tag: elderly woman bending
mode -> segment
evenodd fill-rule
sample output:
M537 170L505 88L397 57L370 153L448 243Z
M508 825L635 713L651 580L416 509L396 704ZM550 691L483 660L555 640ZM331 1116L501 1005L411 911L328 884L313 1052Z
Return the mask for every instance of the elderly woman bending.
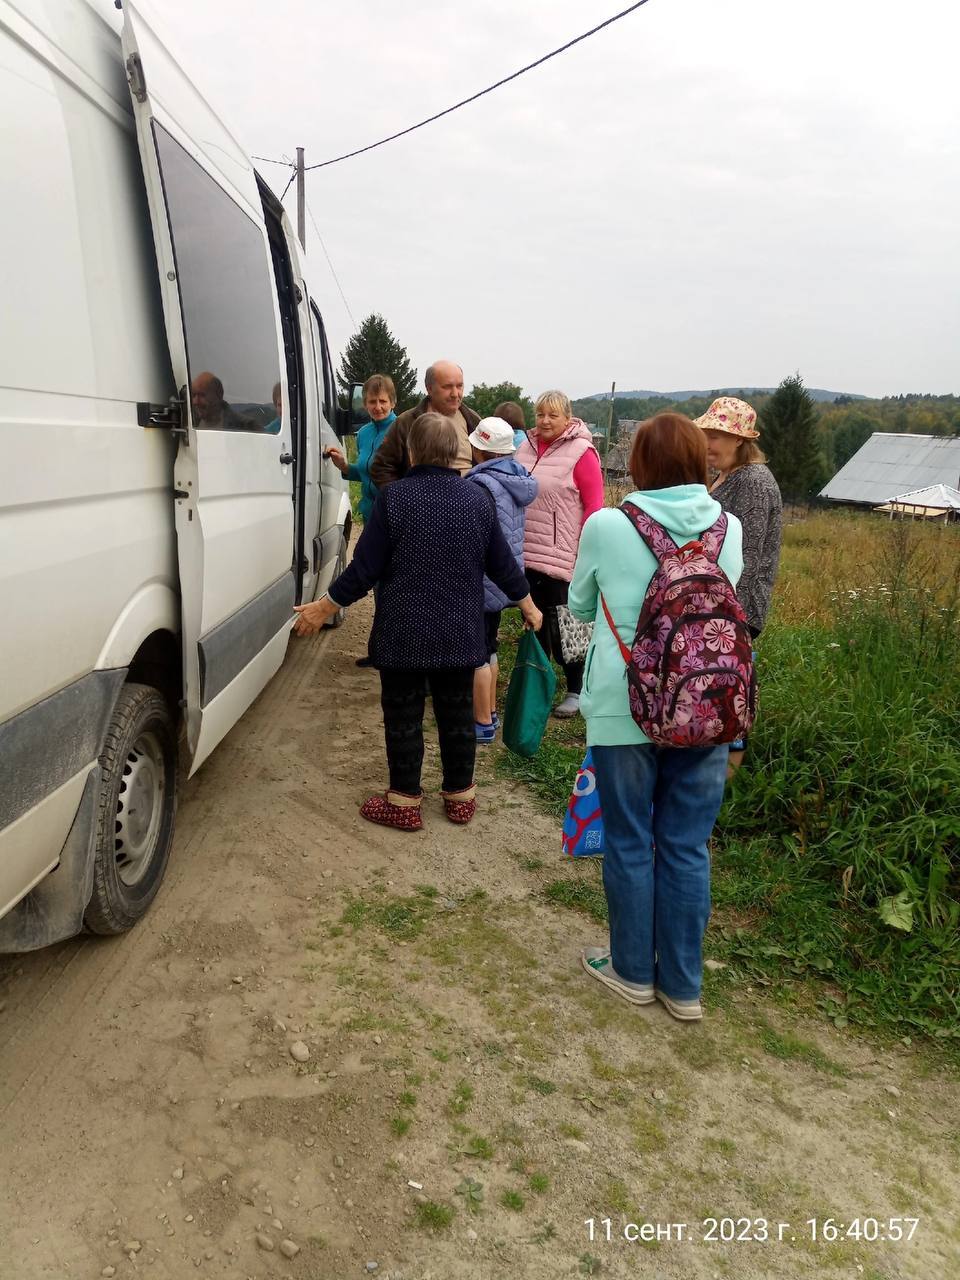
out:
M528 584L502 534L493 504L475 483L461 478L455 467L459 446L457 429L449 419L428 411L411 423L407 440L411 466L404 477L381 491L358 543L351 564L318 602L298 607L297 634L309 634L379 585L369 655L379 671L389 782L386 792L368 798L359 811L368 821L408 831L422 828L421 815L424 705L428 691L433 699L443 771L442 793L446 815L453 823L468 823L476 811L473 673L486 657L483 617L484 573L512 600L517 600L526 624L538 630L543 618L530 596Z

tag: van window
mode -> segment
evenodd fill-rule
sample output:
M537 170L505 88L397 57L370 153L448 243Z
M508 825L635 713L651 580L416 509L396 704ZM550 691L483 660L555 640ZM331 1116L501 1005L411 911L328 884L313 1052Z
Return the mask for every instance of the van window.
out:
M268 251L263 231L158 123L153 124L177 269L186 344L194 425L199 429L246 431L278 430L279 359L273 287L268 265Z
M333 424L335 420L335 390L325 332L320 314L315 303L311 302L310 309L317 363L322 372L322 405L324 415L328 423Z

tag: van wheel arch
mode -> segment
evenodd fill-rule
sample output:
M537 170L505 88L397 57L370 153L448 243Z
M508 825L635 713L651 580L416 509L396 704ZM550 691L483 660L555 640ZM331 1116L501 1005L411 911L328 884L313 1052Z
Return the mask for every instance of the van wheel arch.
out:
M179 637L167 630L157 630L143 640L128 666L127 683L137 683L151 686L162 694L176 716L180 706L183 685L181 644Z
M351 529L349 518L343 527L332 582L346 569L348 561L348 547ZM340 608L326 624L327 629L334 629L343 625L346 615L345 608Z

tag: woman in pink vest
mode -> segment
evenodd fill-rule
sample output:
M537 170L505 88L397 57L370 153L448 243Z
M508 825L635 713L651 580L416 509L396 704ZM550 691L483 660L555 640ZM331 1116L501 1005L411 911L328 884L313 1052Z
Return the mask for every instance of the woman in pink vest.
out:
M599 457L586 423L572 416L571 400L563 393L555 390L544 392L536 402L536 426L514 456L538 482L538 495L527 509L524 548L525 571L533 599L545 618L539 637L547 654L563 667L567 688L566 698L554 709L554 715L565 719L578 714L584 667L583 657L564 663L557 608L566 609L568 590L576 560L582 526L589 515L603 507L603 482Z

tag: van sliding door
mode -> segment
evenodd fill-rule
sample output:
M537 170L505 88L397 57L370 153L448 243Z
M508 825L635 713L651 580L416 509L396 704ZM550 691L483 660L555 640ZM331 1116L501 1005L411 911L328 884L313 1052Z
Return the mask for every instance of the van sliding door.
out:
M150 208L170 354L181 396L183 419L173 484L180 575L187 734L193 772L276 672L285 654L295 596L294 554L293 447L278 304L269 243L257 181L248 158L157 38L143 3L124 0L123 45Z

